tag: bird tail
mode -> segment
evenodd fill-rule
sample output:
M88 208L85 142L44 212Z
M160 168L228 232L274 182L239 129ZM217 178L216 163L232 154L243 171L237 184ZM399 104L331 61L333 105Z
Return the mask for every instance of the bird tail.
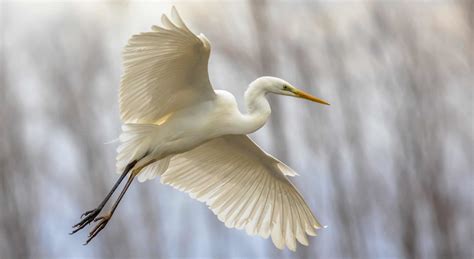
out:
M117 150L116 163L117 173L122 173L125 168L130 161L139 160L152 150L150 150L153 140L154 132L156 132L157 126L148 124L123 124L122 127L122 132L119 138L120 144Z
M122 132L119 138L121 143L117 150L117 173L121 173L131 161L137 160L138 161L143 159L150 153L157 149L156 140L159 139L156 134L158 131L159 126L152 124L124 124L122 127ZM141 182L155 178L155 177L163 174L168 168L172 155L171 155L148 165L138 174L138 180Z

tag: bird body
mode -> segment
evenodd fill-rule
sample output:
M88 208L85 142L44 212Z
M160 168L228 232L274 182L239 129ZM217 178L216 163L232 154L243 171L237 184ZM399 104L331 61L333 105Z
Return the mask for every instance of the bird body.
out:
M234 135L249 134L261 128L267 120L271 112L270 106L265 96L269 92L278 92L279 88L289 84L281 79L270 77L262 77L251 83L245 94L247 113L240 113L235 97L231 93L224 90L216 90L214 98L204 102L198 103L163 116L153 123L135 123L125 124L122 135L120 139L122 143L118 150L118 172L122 172L129 161L141 160L135 165L135 169L143 167L152 161L158 161L169 156L190 150L209 140L226 135Z
M171 22L164 14L161 19L164 27L152 26L153 31L132 36L123 53L124 65L120 90L120 109L123 125L117 157L117 169L122 175L112 192L124 177L131 172L127 183L110 213L96 218L111 194L96 209L85 213L86 218L74 226L74 233L94 220L99 222L89 235L88 242L104 228L134 177L143 182L159 176L161 181L189 194L193 198L205 203L226 226L245 230L249 234L265 237L271 236L274 244L281 249L286 246L291 250L296 250L296 240L305 245L309 244L305 235L316 235L315 229L322 227L311 212L301 195L291 183L287 177L298 175L292 169L260 148L247 136L264 125L271 113L270 105L265 96L270 93L301 98L324 104L329 104L302 91L282 79L267 76L261 77L251 83L245 93L245 112L241 112L233 95L225 90L214 90L209 79L207 66L210 53L210 43L204 35L197 36L189 30L173 7Z

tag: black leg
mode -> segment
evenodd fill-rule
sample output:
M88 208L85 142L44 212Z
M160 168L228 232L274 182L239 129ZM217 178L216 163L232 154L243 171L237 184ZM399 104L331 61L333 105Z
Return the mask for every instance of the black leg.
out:
M104 229L107 224L113 215L113 214L124 195L133 181L136 175L133 171L129 177L129 178L119 196L109 212L102 216L98 217L94 219L94 222L99 221L96 226L92 229L85 244L83 245L87 245L102 229Z
M73 231L69 234L73 234L82 229L94 220L101 211L112 195L125 177L130 171L133 168L137 161L133 161L127 165L124 171L119 178L105 198L98 206L98 207L92 210L87 211L81 215L81 221L73 226Z

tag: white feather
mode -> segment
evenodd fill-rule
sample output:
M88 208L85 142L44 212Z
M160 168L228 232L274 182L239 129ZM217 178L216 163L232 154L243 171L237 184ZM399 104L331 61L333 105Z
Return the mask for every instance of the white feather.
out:
M232 228L245 229L248 234L255 234L266 238L270 233L275 246L281 249L287 246L291 251L296 249L296 239L304 245L308 244L306 235L311 235L320 227L307 205L285 175L284 171L290 168L267 154L245 135L228 135L210 141L190 151L172 157L168 170L161 177L161 182L172 186L182 191L189 193L191 197L206 203L209 207L227 227ZM269 208L274 213L268 213L265 207Z
M153 32L147 32L132 36L124 50L123 57L124 71L122 75L120 91L120 105L121 119L127 123L153 123L163 116L173 111L214 98L215 94L209 81L207 68L210 50L210 45L206 44L186 27L174 9L175 25L163 14L162 21L165 28L153 26Z

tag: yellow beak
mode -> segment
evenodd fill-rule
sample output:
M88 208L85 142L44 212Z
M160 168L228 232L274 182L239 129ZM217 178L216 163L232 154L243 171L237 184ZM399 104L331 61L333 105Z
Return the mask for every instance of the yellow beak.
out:
M323 100L313 96L303 91L298 89L295 89L292 91L297 97L309 100L315 102L327 105L331 105L329 103Z

